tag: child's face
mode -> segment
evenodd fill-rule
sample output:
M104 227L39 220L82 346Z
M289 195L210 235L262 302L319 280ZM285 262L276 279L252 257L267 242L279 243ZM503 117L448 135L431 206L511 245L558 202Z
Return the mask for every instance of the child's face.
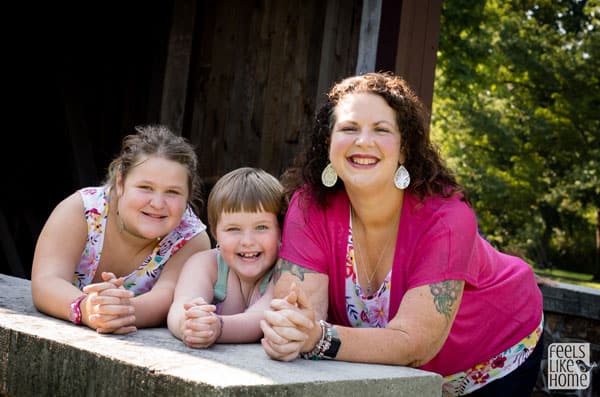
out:
M271 212L242 212L222 213L217 224L216 237L224 260L238 275L242 279L256 281L266 273L277 260L280 235L280 231L276 215Z
M163 237L172 231L180 222L186 208L189 193L188 186L188 176L186 168L177 162L160 157L151 156L141 159L140 163L132 168L124 180L119 176L117 180L116 190L119 197L117 204L120 215L128 231L141 238L152 239Z

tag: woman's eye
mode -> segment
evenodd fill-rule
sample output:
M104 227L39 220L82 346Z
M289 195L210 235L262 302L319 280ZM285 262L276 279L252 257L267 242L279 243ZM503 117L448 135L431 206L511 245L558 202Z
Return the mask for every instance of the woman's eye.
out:
M341 126L337 128L337 131L344 132L355 132L357 129L357 127L350 125L344 125L346 126Z

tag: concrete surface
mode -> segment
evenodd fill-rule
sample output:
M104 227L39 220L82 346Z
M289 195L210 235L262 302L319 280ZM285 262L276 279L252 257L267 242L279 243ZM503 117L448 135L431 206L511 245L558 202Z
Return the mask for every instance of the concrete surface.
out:
M259 344L217 345L205 350L189 349L171 335L167 328L141 329L136 334L123 336L101 335L86 327L81 327L39 313L32 304L29 280L0 274L0 395L15 396L189 396L370 396L441 396L441 377L433 373L405 367L337 362L296 360L287 364L269 359Z

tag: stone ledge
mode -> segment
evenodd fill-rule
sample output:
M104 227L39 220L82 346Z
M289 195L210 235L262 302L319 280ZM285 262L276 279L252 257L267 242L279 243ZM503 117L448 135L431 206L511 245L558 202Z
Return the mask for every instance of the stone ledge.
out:
M544 306L544 311L573 315L595 320L600 320L600 290L598 289L564 283L557 283L557 286L540 285L540 288L543 294Z
M0 395L17 396L33 395L46 396L115 396L121 395L147 397L151 395L170 396L310 396L378 395L383 396L441 396L441 378L438 374L406 367L335 362L298 360L290 363L283 363L269 359L259 344L217 345L205 350L188 349L165 328L142 329L132 336L101 335L85 327L76 327L68 322L52 318L38 312L31 303L30 281L0 274Z

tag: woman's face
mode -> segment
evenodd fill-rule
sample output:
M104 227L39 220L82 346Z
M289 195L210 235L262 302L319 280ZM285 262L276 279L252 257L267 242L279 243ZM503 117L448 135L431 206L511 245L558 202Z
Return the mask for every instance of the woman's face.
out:
M128 231L141 238L152 239L163 237L172 231L179 223L186 208L189 195L187 169L177 162L159 157L147 157L131 169L124 180L117 178L117 187L119 215Z
M385 187L393 187L393 178L398 165L404 161L400 154L400 133L396 121L396 113L386 102L383 98L377 95L368 93L349 94L340 100L334 110L335 120L331 135L329 154L330 160L339 177L343 180L347 189L355 189L379 191Z

